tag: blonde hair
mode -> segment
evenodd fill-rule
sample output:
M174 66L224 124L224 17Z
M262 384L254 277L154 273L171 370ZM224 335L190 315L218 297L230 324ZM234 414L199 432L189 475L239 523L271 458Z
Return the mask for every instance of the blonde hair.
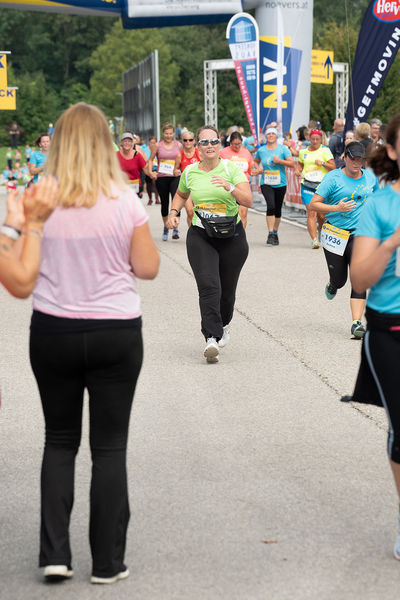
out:
M175 131L175 129L174 125L168 122L167 122L163 124L162 128L162 132L163 132L168 129L173 129L171 130Z
M356 126L355 130L356 136L361 139L367 139L370 135L370 126L369 124L365 122L361 122Z
M120 168L113 145L112 138L105 116L100 109L93 105L80 102L67 109L57 122L48 155L45 167L46 172L58 178L60 189L59 204L65 208L75 206L91 207L96 203L99 192L103 192L107 197L112 197L112 183L116 184L120 188L124 188L126 180Z

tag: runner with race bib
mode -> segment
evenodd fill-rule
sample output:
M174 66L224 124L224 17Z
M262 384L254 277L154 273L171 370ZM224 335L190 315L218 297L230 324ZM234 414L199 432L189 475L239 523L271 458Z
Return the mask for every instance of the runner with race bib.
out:
M355 230L366 199L372 192L379 189L377 178L371 171L366 171L361 168L365 157L365 147L359 142L355 141L348 144L345 151L345 167L329 172L318 187L310 203L310 210L320 213L326 213L326 219L321 232L321 241L329 271L330 279L325 288L325 294L328 300L333 300L338 290L346 284L350 264ZM365 335L365 329L361 321L365 306L366 293L358 293L351 289L350 304L352 316L351 334L360 339Z
M269 245L279 245L278 233L281 217L282 206L286 191L286 167L294 168L294 162L289 149L285 146L277 143L277 137L278 133L277 129L273 127L269 127L266 131L267 144L259 148L255 157L255 174L262 174L261 183L261 190L266 202L267 206L266 218L268 230L268 237L266 243Z
M322 130L315 129L310 132L310 145L306 148L300 150L299 157L299 161L296 170L296 175L301 178L301 193L302 203L306 206L307 214L307 228L312 241L311 247L314 249L319 249L319 243L317 235L317 227L316 223L317 213L311 209L310 204L312 198L318 186L328 172L335 169L335 164L333 156L329 148L322 145ZM324 220L323 215L319 215L318 219L320 230Z
M175 130L173 125L169 123L165 123L162 128L162 133L163 139L158 142L152 149L148 164L149 172L150 176L156 180L156 186L161 202L161 214L164 226L162 237L162 241L168 241L169 228L166 225L168 219L169 203L173 198L176 192L180 178L174 174L175 160L180 153L182 146L179 142L174 139ZM179 232L177 228L173 230L172 240L179 240ZM152 171L153 161L156 157L157 161L157 171Z

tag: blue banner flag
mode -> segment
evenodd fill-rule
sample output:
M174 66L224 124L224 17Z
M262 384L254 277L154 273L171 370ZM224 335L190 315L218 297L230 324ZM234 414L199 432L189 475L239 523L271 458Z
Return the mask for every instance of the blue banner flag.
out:
M291 130L291 125L297 89L302 54L301 50L291 47L291 39L287 37L282 38L283 52L279 52L278 46L279 42L277 37L262 37L260 39L260 74L261 86L260 121L262 130L272 122L277 122L281 133ZM282 55L282 63L279 67L279 55ZM281 85L278 84L281 77Z
M360 31L352 72L349 100L346 115L346 130L354 128L361 122L365 122L372 109L387 74L396 56L400 43L400 0L391 1L383 0L371 0L364 16Z
M226 36L234 63L237 77L252 136L257 144L259 137L259 33L257 23L253 17L246 13L240 13L231 18L228 24L226 32Z

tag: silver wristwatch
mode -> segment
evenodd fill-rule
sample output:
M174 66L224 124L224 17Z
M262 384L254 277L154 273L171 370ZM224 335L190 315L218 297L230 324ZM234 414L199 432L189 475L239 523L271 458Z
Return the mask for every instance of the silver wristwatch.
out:
M229 192L231 194L235 188L235 185L231 183L230 185Z

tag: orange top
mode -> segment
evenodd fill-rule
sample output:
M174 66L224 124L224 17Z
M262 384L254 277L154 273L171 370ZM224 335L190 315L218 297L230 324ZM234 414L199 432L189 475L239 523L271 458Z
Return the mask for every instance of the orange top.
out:
M254 162L251 154L245 147L241 146L238 152L233 150L231 146L228 146L220 150L219 156L222 158L228 159L236 163L237 166L244 172L248 179L250 179L250 171L252 166Z

